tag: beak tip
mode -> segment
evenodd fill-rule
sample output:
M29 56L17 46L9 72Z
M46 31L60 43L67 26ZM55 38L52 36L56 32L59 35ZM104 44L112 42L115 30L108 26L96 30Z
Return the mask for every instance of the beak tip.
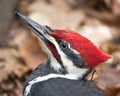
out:
M20 13L16 11L14 13L16 17L18 17Z
M24 20L25 18L26 17L22 14L16 11L15 13L14 11L15 16L20 19L23 19Z

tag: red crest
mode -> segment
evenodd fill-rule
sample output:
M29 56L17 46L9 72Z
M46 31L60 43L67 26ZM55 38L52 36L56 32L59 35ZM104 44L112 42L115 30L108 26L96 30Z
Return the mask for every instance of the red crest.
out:
M78 33L68 30L60 30L56 29L55 32L52 33L52 36L56 38L65 40L71 44L72 44L72 47L76 50L78 51L81 56L85 61L86 62L86 66L93 67L94 67L110 58L111 56L105 53L98 48L89 40L83 36Z

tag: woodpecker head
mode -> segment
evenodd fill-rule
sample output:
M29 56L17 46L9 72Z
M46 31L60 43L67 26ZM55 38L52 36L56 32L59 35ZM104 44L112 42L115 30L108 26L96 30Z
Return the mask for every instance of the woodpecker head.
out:
M43 44L44 44L44 47L47 47L48 53L48 55L51 61L51 65L54 69L58 71L61 69L63 69L66 73L64 74L68 74L77 75L77 77L82 77L88 74L88 70L89 72L90 68L92 68L96 66L102 62L106 61L110 56L106 54L99 49L90 41L86 38L79 34L73 31L67 30L52 29L47 26L42 26L39 24L35 22L29 18L17 12L16 15L19 18L23 21L25 22L33 28L38 37L39 38L41 39Z

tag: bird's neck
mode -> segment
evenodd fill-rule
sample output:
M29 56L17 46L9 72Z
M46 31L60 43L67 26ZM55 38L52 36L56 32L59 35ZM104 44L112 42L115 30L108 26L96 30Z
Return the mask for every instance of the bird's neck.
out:
M56 74L63 75L63 77L67 78L68 79L76 79L74 80L79 79L81 79L85 77L89 74L92 69L90 68L79 68L73 65L71 61L70 63L69 61L65 63L64 62L64 66L62 62L59 62L53 57L48 58L50 59L50 67L53 68L54 71L56 71Z

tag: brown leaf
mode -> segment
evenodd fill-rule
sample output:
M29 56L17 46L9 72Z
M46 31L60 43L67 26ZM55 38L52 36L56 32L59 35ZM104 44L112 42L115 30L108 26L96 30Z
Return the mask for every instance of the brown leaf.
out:
M19 48L19 50L20 54L25 61L25 62L29 68L33 70L34 69L40 64L46 61L47 57L47 56L43 50L41 45L40 47L40 45L38 39L34 36L30 34L28 35L30 36L26 36L26 37L22 43L18 46Z
M116 86L120 85L120 73L115 69L111 67L109 67L111 66L107 63L103 65L102 68L102 72L101 76L98 81L98 86L99 86L103 89L105 89L112 86L114 87L118 87Z
M15 58L20 58L19 55L18 51L16 49L10 48L0 48L0 59L1 57L0 64L0 82L2 82L2 81L7 79L9 75L14 74L18 76L19 77L20 77L24 74L29 70L28 67L18 60Z
M116 87L112 86L114 87L107 87L105 90L105 91L108 95L109 96L118 96L118 93L120 93L120 87Z

